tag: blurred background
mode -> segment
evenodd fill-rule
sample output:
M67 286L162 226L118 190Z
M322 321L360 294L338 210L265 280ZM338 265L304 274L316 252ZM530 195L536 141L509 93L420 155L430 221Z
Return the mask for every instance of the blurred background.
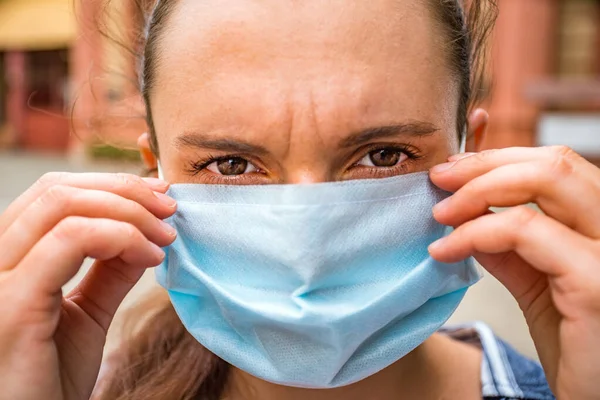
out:
M145 129L142 104L138 95L135 57L129 50L138 51L143 14L127 0L114 1L108 9L100 0L0 0L0 212L43 173L49 171L124 171L139 173L141 168L135 147L136 139ZM485 104L491 115L490 128L485 146L489 148L566 144L600 166L600 0L499 0L500 15L489 46L491 74L483 89L489 94ZM526 354L535 357L535 352L519 309L508 293L490 276L472 289L451 322L481 320L491 325L497 333ZM135 302L143 292L154 284L150 273L128 298L127 303Z

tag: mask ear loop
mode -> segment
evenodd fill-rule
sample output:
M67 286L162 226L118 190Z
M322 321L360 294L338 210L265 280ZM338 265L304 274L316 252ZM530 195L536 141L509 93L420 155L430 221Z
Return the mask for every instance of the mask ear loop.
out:
M475 257L471 257L464 261L467 263L472 263L476 268L478 274L481 279L485 277L484 268L473 258ZM461 134L460 143L459 154L462 154L466 152L467 138L467 129L465 128ZM447 228L447 235L451 233L454 228Z
M465 128L462 133L461 136L459 153L464 153L466 152L467 138L467 129Z
M160 162L157 162L158 178L162 180L164 180L164 175Z

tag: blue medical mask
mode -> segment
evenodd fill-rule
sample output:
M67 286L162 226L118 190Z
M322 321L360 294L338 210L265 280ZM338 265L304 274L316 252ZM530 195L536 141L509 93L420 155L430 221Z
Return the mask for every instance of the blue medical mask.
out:
M175 309L186 328L203 346L227 362L261 379L288 386L315 388L331 388L350 384L363 379L394 363L429 338L453 313L470 285L479 280L479 272L470 260L453 264L444 264L431 259L427 246L449 232L432 218L432 207L448 195L432 185L426 172L392 178L303 185L236 186L177 184L172 186L168 194L178 201L178 212L169 220L180 236L168 250L166 260L157 272L158 282L167 289Z

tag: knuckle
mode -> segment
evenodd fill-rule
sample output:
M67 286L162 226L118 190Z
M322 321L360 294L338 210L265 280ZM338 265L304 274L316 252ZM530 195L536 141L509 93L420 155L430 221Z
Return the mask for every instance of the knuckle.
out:
M144 199L153 197L152 191L142 179L141 177L135 175L124 173L118 173L116 176L116 183L114 184L112 192L126 198L133 199Z
M533 209L527 206L520 206L511 210L511 215L512 219L511 224L512 226L523 227L528 225L539 216L539 213Z
M477 153L473 156L475 160L481 163L486 162L497 154L498 150L492 149L490 150L485 150Z
M86 228L85 219L84 217L69 216L60 221L51 232L57 239L62 240L71 241L82 236L82 234Z
M119 226L124 238L127 242L131 242L140 239L142 236L138 229L132 224L131 224L123 222L119 224Z
M116 176L119 185L125 187L125 188L132 187L137 187L141 186L143 181L142 181L140 177L137 176L132 174L122 173L117 173Z
M567 146L561 146L552 146L547 148L550 154L550 167L548 170L554 178L559 177L564 177L570 175L574 170L574 162L581 157L573 150Z
M552 146L548 147L548 149L551 153L553 155L556 157L569 157L575 154L574 150L567 146L563 145L555 145L557 146Z
M63 208L68 207L71 199L72 192L69 187L61 185L52 185L46 189L42 195L38 199L39 203L40 203L44 206L59 205Z
M519 206L505 212L508 213L507 218L503 220L499 227L506 240L510 242L512 246L517 246L527 235L531 235L531 231L530 227L534 220L538 219L539 215L534 209L527 206Z
M68 173L64 172L48 172L43 175L37 180L36 185L43 187L48 187L59 183L64 181Z

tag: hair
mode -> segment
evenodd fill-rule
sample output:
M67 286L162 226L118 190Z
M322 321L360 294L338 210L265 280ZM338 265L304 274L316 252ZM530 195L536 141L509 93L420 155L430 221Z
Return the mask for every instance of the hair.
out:
M130 312L130 319L139 321L141 315L147 318L125 330L130 331L119 350L118 363L101 386L100 400L163 400L170 399L193 400L218 400L226 388L229 365L207 350L186 331L169 301L163 295L141 304ZM497 14L497 0L456 0L427 0L436 24L445 36L444 49L448 64L459 85L459 103L457 113L456 129L459 134L468 126L468 112L487 95L486 80L486 41L493 27ZM177 0L129 0L134 2L138 15L143 16L143 31L136 43L140 62L139 71L140 92L146 106L146 119L149 130L151 148L158 156L159 150L151 110L151 96L156 80L156 71L160 63L161 40L168 26L170 17L177 4Z
M96 398L110 400L219 400L224 390L228 373L228 364L223 361L206 349L187 332L165 294L162 290L153 294L127 312L122 330L127 338L107 360L108 373L99 383Z

